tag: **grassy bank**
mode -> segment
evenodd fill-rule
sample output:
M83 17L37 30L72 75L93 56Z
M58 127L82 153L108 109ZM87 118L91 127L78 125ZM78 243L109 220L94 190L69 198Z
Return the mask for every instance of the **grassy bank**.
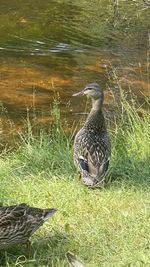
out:
M111 181L104 190L97 189L90 190L82 185L78 177L77 171L74 167L72 157L72 140L63 133L57 124L51 135L42 132L37 136L32 134L32 130L29 124L27 135L21 135L21 142L16 151L10 153L3 151L0 160L0 192L1 202L6 205L24 202L34 206L45 207L55 207L59 209L56 215L43 226L32 238L32 250L29 255L25 247L21 246L15 247L5 252L1 252L0 262L0 266L38 266L42 267L46 266L67 267L68 264L65 258L65 253L69 250L77 254L90 267L101 267L140 266L150 266L150 164L150 156L149 149L150 139L149 135L150 131L150 123L149 114L145 112L142 116L132 102L130 105L125 100L123 100L118 119L111 131L111 135L113 152L109 177Z

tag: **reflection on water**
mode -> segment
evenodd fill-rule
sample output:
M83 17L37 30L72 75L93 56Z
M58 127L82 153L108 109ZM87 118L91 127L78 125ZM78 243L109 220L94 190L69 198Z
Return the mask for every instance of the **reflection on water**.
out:
M75 116L75 112L79 113L84 111L85 101L80 98L76 99L72 97L72 93L83 87L87 82L97 81L105 88L111 87L112 92L117 95L117 86L111 78L114 71L118 81L125 90L131 89L138 97L142 103L144 100L144 95L149 95L149 73L148 36L150 8L145 5L143 1L108 1L104 0L100 1L79 0L69 1L28 0L24 2L20 0L1 0L0 5L0 55L1 59L0 72L0 100L1 104L0 111L0 133L1 139L9 141L10 137L17 130L23 128L23 122L27 115L27 109L29 109L32 117L33 111L36 113L36 123L47 124L51 120L50 115L50 106L54 98L59 94L61 101L61 105L62 117L66 117L69 123L75 120L79 120L79 116ZM107 111L112 110L114 104L110 91L106 89L106 94L105 107Z

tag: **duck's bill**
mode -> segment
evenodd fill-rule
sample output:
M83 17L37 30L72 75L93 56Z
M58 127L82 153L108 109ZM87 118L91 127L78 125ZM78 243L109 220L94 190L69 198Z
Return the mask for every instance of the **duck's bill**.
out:
M72 95L74 96L83 95L83 91L79 91L81 92L78 92Z
M52 215L57 212L57 209L56 208L53 208L49 209L49 210Z

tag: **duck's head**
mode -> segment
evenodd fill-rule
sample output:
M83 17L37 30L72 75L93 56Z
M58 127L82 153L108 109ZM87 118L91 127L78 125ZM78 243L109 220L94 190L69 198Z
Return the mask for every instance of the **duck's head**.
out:
M84 95L85 95L89 96L95 100L98 99L102 99L103 101L103 91L99 85L100 84L95 83L91 83L89 84L81 91L77 93L73 94L73 96Z

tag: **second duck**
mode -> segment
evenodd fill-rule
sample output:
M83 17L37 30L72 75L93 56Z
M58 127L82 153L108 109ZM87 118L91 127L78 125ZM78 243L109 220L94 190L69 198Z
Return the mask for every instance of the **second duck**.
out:
M90 187L103 187L105 184L105 179L106 173L108 169L111 153L111 145L109 136L107 130L104 117L102 110L103 101L104 99L104 95L103 91L100 86L96 83L90 83L80 92L73 95L73 96L82 95L89 95L92 99L92 108L88 116L84 125L75 136L74 145L74 160L75 164L80 170L82 180L84 184Z

